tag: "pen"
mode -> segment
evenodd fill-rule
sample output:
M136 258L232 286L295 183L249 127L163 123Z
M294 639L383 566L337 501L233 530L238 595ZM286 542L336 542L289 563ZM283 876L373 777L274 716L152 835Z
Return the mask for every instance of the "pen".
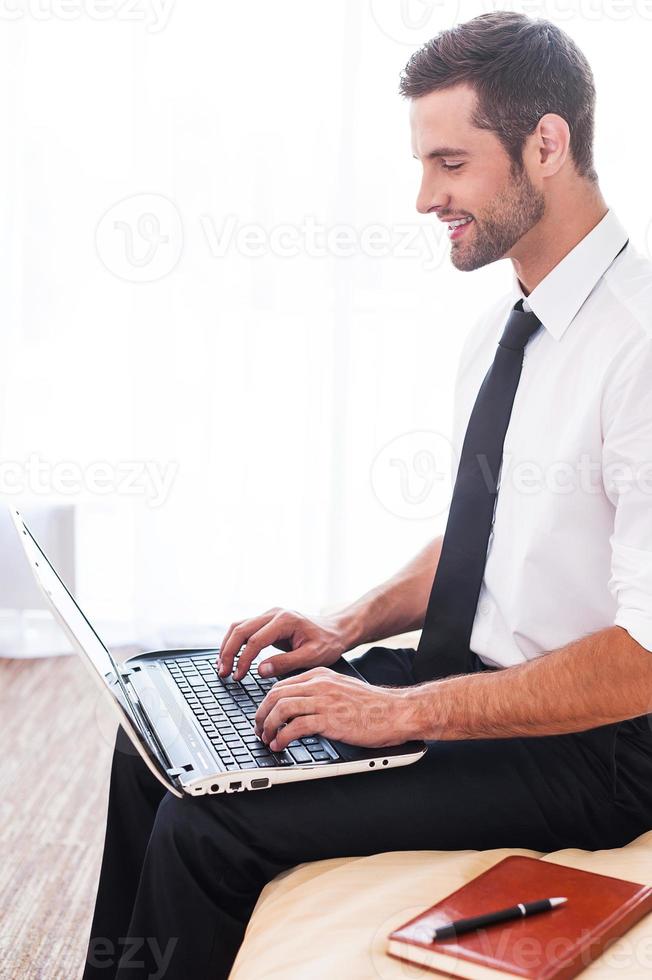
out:
M453 937L467 932L494 924L524 917L553 909L568 902L566 897L555 897L526 903L521 903L513 907L469 918L465 918L451 922L443 926L436 928L433 932L433 941L444 938Z

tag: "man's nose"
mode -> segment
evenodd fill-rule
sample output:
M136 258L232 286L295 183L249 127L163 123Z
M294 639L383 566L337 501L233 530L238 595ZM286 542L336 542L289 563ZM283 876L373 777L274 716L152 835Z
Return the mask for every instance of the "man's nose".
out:
M430 178L428 181L423 180L417 197L416 206L417 211L421 214L426 214L432 212L436 212L447 207L450 201L450 196Z

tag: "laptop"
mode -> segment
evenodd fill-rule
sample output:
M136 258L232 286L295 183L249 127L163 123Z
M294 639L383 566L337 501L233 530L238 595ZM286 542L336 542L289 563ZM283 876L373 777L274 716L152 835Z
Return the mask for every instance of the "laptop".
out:
M317 734L293 740L283 751L273 751L254 733L255 712L276 680L259 678L257 669L262 653L255 658L245 676L238 681L218 677L216 660L220 648L191 648L141 653L117 664L41 549L18 511L11 507L12 517L31 569L48 602L75 649L89 667L130 740L154 776L176 797L266 789L279 783L378 770L415 763L426 753L427 745L420 739L377 749L355 746ZM350 662L340 656L331 669L368 683ZM301 675L302 667L283 676Z

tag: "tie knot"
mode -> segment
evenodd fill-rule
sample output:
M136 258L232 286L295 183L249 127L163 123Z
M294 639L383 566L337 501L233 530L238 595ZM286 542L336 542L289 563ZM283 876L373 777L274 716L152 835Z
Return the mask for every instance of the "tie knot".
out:
M522 299L516 303L511 311L499 343L501 347L519 351L524 349L529 340L541 324L541 322L533 311L524 312L522 308Z

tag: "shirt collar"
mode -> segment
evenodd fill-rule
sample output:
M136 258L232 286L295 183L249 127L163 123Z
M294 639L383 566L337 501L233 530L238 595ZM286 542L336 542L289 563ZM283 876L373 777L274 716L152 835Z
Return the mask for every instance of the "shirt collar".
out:
M511 305L520 299L525 299L548 332L557 340L561 338L584 302L626 241L629 236L611 208L593 229L564 257L526 297L513 267L512 274Z

